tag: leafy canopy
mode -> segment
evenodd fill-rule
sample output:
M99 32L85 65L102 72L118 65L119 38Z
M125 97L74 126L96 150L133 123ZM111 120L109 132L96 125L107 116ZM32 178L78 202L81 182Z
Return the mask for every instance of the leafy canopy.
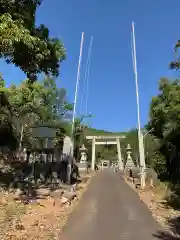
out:
M5 87L5 82L1 77L0 82L0 90L1 96L0 100L1 105L0 114L0 131L4 132L11 131L11 136L15 136L19 143L21 136L21 130L23 125L24 129L23 140L25 143L25 145L31 145L32 139L30 128L33 125L40 125L45 124L56 127L61 134L58 134L60 138L63 134L67 134L67 124L68 122L66 116L70 116L72 105L67 102L65 89L58 88L56 84L54 79L48 77L41 81L37 81L32 84L30 84L28 80L23 81L20 85L17 86L13 85L8 88ZM5 145L9 142L3 142L3 138L0 145Z
M35 24L35 18L37 7L41 4L41 0L0 0L0 57L5 59L7 63L11 63L20 68L27 76L33 83L37 78L38 74L43 73L47 75L58 76L59 74L59 64L65 57L65 50L63 45L59 39L50 37L49 34L49 29L42 24L38 28Z
M152 98L152 100L150 108L150 120L148 125L148 129L153 129L152 133L157 137L157 138L162 139L168 135L170 131L177 128L180 123L180 80L170 81L167 79L161 79L159 85L159 90L160 92L158 96Z
M169 176L172 181L176 181L179 179L180 167L179 161L180 147L180 80L171 81L167 79L161 79L159 85L159 94L155 97L152 100L150 108L150 120L147 127L149 130L152 129L152 134L159 140L160 144L160 151L163 157L160 158L161 165L165 164L164 165L167 172Z

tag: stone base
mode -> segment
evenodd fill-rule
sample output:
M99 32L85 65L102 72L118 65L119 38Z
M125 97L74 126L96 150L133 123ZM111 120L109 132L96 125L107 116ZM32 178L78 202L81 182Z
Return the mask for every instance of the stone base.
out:
M86 171L87 167L87 164L85 163L78 163L77 166L78 164L79 171Z

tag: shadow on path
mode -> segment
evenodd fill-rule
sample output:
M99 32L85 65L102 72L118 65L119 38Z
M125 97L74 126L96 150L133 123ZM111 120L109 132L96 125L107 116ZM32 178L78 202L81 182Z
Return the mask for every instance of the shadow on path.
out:
M173 235L168 232L165 232L161 231L154 235L159 239L166 240L180 240L180 236L179 238L180 232L180 217L176 217L178 218L172 218L168 220L168 225L170 229L174 235L172 236Z
M179 240L180 238L172 235L171 233L164 231L160 231L155 234L153 235L157 238L154 239L168 240Z

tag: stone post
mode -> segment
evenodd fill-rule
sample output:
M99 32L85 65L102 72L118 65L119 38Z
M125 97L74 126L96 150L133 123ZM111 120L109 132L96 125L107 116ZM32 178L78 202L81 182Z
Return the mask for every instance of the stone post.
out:
M103 160L101 160L101 170L103 170Z
M95 137L93 137L92 142L92 159L91 164L91 168L94 172L95 166Z
M118 156L119 170L123 170L124 168L122 160L121 149L120 143L120 139L118 138L116 139L117 143L117 150Z

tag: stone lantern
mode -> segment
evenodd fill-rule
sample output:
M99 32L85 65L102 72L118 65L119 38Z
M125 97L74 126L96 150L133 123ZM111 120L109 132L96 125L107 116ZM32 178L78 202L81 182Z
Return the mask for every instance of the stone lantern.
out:
M132 149L129 143L126 148L127 155L127 159L130 158L131 158Z
M125 168L130 169L134 168L135 166L133 161L132 158L131 153L132 155L132 149L129 143L126 148L127 156L127 158Z
M88 151L84 144L80 147L79 152L80 150L80 162L81 164L85 164L87 161L87 151Z

